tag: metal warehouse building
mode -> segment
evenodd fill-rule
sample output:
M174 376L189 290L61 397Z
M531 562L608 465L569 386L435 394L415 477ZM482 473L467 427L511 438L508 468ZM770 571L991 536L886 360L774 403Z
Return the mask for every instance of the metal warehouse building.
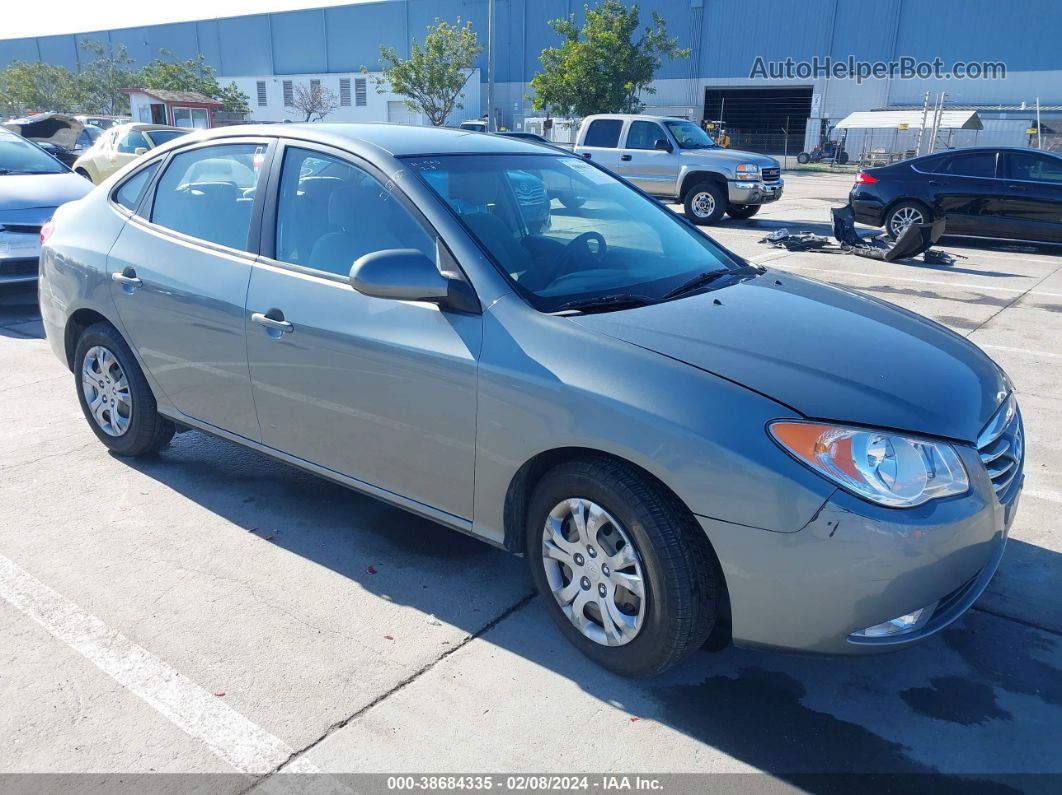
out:
M961 132L953 143L1025 143L1026 129L1035 122L1035 104L1040 100L1045 128L1062 130L1062 6L1061 0L802 0L639 0L643 23L657 10L692 56L664 64L655 83L656 93L644 97L650 111L728 122L737 143L790 130L790 143L811 145L827 120L834 123L851 112L885 108L922 108L925 92L946 92L945 105L980 110L985 129ZM389 44L404 54L412 37L420 38L435 18L470 20L484 45L488 35L488 0L386 0L341 6L122 29L0 41L0 67L14 60L42 60L76 69L85 54L78 43L91 39L124 45L139 64L167 51L178 59L204 54L223 82L234 80L249 97L254 120L290 119L289 105L294 84L318 79L340 97L340 106L328 119L415 121L395 95L379 95L361 71L378 69L379 44ZM559 40L546 21L573 13L581 17L583 0L495 0L495 115L500 125L519 129L531 113L527 97L541 50ZM947 71L957 62L995 62L1005 64L1006 79L902 78L832 79L802 73L775 80L749 78L757 56L768 62L848 61L849 55L862 62L941 61ZM487 54L484 50L457 121L486 113Z

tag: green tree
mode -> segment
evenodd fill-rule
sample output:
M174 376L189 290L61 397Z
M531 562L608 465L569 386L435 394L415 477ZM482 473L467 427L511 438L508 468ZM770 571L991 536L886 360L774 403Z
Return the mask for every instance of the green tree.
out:
M171 53L166 50L160 50L161 57L153 60L141 69L138 76L139 87L150 90L193 91L215 99L220 95L221 89L216 79L214 69L207 63L204 55L200 54L194 58L185 60L166 60Z
M95 40L89 40L81 43L82 50L94 57L83 64L76 78L78 98L81 109L88 113L108 115L124 115L129 113L129 98L121 89L134 86L137 81L136 73L133 68L134 60L130 57L124 44L107 45Z
M0 72L0 106L7 115L22 116L32 112L58 111L71 113L79 108L78 93L75 77L69 70L62 66L38 62L14 61Z
M433 126L442 126L451 112L464 106L459 102L475 59L482 50L470 21L462 25L459 17L453 26L437 17L434 24L429 26L422 47L414 38L410 44L410 56L404 59L399 57L393 47L380 46L382 77L373 78L379 94L391 90L403 96L405 105L411 110L425 114Z
M678 38L668 36L666 22L656 11L652 11L652 24L640 30L638 5L628 7L618 0L605 0L597 7L585 6L585 22L580 30L574 14L565 19L554 19L548 23L563 39L559 46L544 49L540 55L542 70L532 78L532 107L537 110L545 109L554 115L579 117L593 114L614 112L637 113L644 108L640 95L656 93L650 84L664 57L671 59L688 57L690 50L678 48Z
M222 102L222 110L227 112L240 113L246 114L250 112L249 100L249 96L240 90L235 82L230 82L230 84L222 88L215 98Z

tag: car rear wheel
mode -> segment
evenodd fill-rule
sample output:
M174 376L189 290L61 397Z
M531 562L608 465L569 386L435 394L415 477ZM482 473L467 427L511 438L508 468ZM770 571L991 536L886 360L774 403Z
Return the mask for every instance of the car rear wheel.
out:
M700 225L708 225L716 223L722 216L728 204L725 188L714 182L705 181L693 186L686 194L684 201L684 208L686 217L693 222Z
M704 644L715 624L721 579L715 556L701 528L671 494L631 467L607 458L571 461L548 471L536 486L529 505L526 553L534 579L549 614L564 635L584 654L612 672L630 676L658 675Z
M755 215L759 210L762 205L732 204L727 207L726 213L731 217L737 219L748 219Z
M172 422L158 414L156 402L144 375L129 347L115 328L110 323L102 322L88 327L79 338L75 353L75 380L81 408L94 433L110 450L119 455L134 456L157 452L169 442L176 430Z
M932 221L930 212L922 203L914 201L905 201L897 204L886 214L885 223L886 232L892 239L896 239L911 224L923 224Z

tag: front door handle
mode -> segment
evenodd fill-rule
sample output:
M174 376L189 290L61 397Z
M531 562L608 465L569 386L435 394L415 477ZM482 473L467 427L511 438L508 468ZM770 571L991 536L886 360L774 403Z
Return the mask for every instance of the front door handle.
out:
M1008 190L1023 192L1027 190L1026 186L1016 185L1008 185Z
M621 161L631 161L632 157L632 156L628 154L625 154L620 156Z
M111 276L112 280L122 285L125 290L130 293L135 289L143 286L142 280L137 277L135 269L127 267L121 272L114 272Z
M282 333L289 333L293 331L294 327L291 323L283 319L283 315L275 310L270 311L276 314L280 314L280 318L268 316L270 314L254 312L251 316L252 322L263 326L270 330Z
M591 153L587 152L585 153L583 153L582 156L586 159L591 159Z

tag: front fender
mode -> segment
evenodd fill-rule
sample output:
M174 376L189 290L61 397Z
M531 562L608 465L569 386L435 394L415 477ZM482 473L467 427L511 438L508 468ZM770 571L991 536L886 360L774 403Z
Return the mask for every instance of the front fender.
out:
M474 532L499 544L505 540L504 501L511 482L522 466L540 453L559 448L578 447L604 452L638 465L669 486L694 514L772 531L796 532L806 525L834 488L785 454L769 439L764 426L770 419L798 415L774 401L734 383L647 350L591 331L565 318L538 313L512 295L495 303L484 315L484 340L480 366L474 518Z

